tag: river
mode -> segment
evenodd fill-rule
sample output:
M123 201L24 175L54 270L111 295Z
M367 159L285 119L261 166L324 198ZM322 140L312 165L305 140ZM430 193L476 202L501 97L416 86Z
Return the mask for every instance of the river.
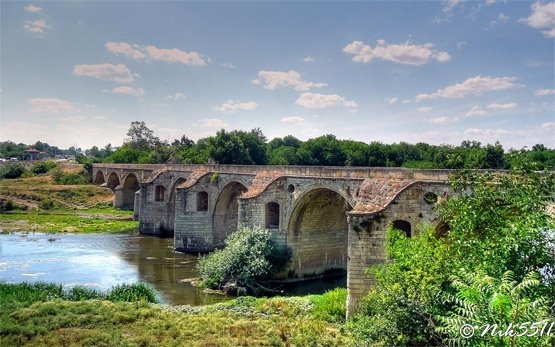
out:
M148 283L156 289L164 303L178 305L184 304L195 305L203 305L228 300L226 296L206 293L185 280L197 277L196 264L199 256L173 251L173 240L134 234L70 234L12 233L0 235L0 281L11 283L40 281L59 283L68 287L80 285L104 291L118 284L124 283L143 282ZM345 285L345 278L306 281L289 287L286 294L297 295L312 293L321 293L326 290Z

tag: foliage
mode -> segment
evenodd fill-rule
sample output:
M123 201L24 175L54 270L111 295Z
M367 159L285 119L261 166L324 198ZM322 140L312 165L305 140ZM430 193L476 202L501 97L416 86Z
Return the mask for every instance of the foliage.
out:
M78 185L90 183L91 177L88 172L84 169L77 172L65 172L59 168L51 171L51 176L54 182L58 184L67 185Z
M449 230L445 235L439 235L430 227L423 227L417 235L409 239L400 232L391 229L387 234L386 251L388 260L385 264L372 267L369 271L375 278L377 289L370 291L362 306L362 313L350 325L351 332L364 344L378 346L401 345L422 345L439 344L454 337L456 327L435 329L439 323L446 324L447 320L436 317L448 317L461 312L452 301L444 301L445 297L454 298L457 292L471 293L470 288L481 288L478 284L485 278L500 289L481 292L472 292L472 302L491 303L499 299L502 291L510 287L509 282L518 288L531 286L527 298L550 308L555 302L553 261L555 257L554 242L554 219L546 213L547 204L552 202L555 189L555 179L551 173L513 172L493 175L473 172L465 172L453 178L452 185L458 194L438 204L437 211L442 221L448 224ZM531 272L543 274L540 282L533 278ZM471 281L465 275L481 274ZM469 284L468 288L461 286L463 282ZM512 297L512 303L520 301Z
M39 204L39 208L43 210L50 210L54 208L55 207L55 203L50 199L43 199Z
M453 295L445 295L445 299L452 307L447 314L439 315L437 319L441 325L435 329L447 337L445 341L448 345L469 346L550 346L550 336L530 336L534 331L531 323L542 322L548 325L555 321L553 316L549 317L547 302L535 291L540 285L541 278L539 274L534 272L527 274L520 282L516 281L514 275L511 271L507 271L499 280L481 273L463 273L459 276L453 276L452 285L457 292ZM464 325L471 325L475 336L464 338L460 335ZM499 331L506 332L512 326L515 333L526 333L522 336L499 336Z
M136 149L148 149L157 146L160 142L159 138L154 135L153 131L146 126L145 122L141 121L133 121L127 133L127 137L126 142L131 148Z
M250 290L256 290L260 288L260 281L265 279L283 269L290 256L289 251L277 246L268 230L254 227L239 230L229 235L226 240L226 246L200 259L198 265L199 274L205 286L212 288L221 288L228 283L234 283L240 287L244 287Z
M8 163L10 164L5 164L0 166L0 179L10 179L19 178L25 171L25 170L24 166L18 163Z
M321 295L313 295L308 297L310 301L314 306L312 310L314 317L330 322L340 323L345 321L346 313L347 290L344 288L335 288L337 289L330 290Z
M159 301L156 291L150 286L141 282L136 284L124 284L118 285L111 289L106 296L106 300L117 302L123 301L124 302L144 301L149 302L153 302L155 303Z
M20 210L24 211L28 209L27 205L19 204L14 202L10 199L0 199L0 212L3 212L16 210Z
M56 163L55 163L51 161L41 161L43 162L38 162L32 165L30 169L28 170L35 174L43 174L48 172L54 168L56 167Z

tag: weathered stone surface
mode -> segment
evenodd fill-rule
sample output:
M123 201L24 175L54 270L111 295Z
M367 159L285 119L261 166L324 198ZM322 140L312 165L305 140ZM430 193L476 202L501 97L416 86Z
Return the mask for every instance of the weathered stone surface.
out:
M347 269L348 314L354 313L360 300L374 284L374 280L365 273L367 267L385 262L385 233L389 225L395 224L409 235L415 235L417 225L424 223L438 224L431 204L423 198L429 192L441 199L446 198L450 192L446 182L452 170L413 170L398 168L307 167L293 166L189 165L159 165L95 164L93 170L96 184L103 184L115 190L117 207L135 207L135 216L140 220L140 232L146 234L174 236L174 245L177 250L195 252L206 252L222 246L225 236L243 226L259 226L269 229L278 243L291 248L293 257L287 269L280 276L300 276L316 274L332 269ZM134 182L140 182L140 190Z

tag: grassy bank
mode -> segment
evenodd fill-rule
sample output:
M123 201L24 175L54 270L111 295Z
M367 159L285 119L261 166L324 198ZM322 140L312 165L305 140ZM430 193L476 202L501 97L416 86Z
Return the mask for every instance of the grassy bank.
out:
M304 297L274 298L263 298L243 297L224 303L201 307L179 306L166 306L146 303L146 300L127 302L120 300L78 300L88 298L65 296L53 285L32 286L0 284L0 340L2 345L35 346L39 345L152 346L184 345L193 346L341 346L349 345L350 337L341 322L340 315L344 315L345 289L337 290L325 294ZM336 302L339 298L343 301L343 309L338 311L336 305L331 305L330 301Z
M132 220L132 211L122 211L111 207L114 197L111 190L91 184L58 184L51 176L62 173L69 175L76 174L82 170L81 165L66 165L58 168L47 174L15 179L0 179L0 198L5 202L9 202L13 207L13 211L1 211L0 216L0 228L3 232L24 231L34 231L51 233L64 232L91 233L122 232L138 229L138 222Z

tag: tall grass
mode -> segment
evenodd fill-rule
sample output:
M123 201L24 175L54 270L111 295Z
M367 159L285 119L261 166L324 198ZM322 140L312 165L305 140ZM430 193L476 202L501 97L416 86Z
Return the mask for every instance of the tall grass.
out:
M61 299L70 301L97 300L106 300L114 302L131 302L144 301L150 303L159 303L159 298L157 292L151 287L145 283L125 284L119 285L104 293L96 290L80 286L73 287L69 289L64 289L59 284L39 282L35 283L25 283L9 284L0 282L0 306L27 306L39 301L49 301L55 299Z

